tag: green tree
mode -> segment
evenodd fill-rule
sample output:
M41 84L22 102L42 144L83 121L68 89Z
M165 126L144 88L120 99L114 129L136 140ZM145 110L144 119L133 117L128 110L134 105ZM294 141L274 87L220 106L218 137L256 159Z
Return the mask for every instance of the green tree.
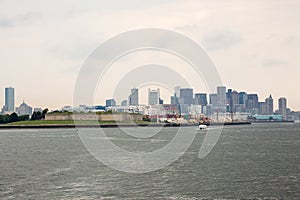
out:
M18 116L15 112L13 113L9 116L9 122L12 123L10 122L15 122L19 121L19 117Z
M19 116L19 121L25 121L29 120L29 115L23 115Z
M42 119L45 119L45 117L49 110L47 109L49 108L47 108L43 110L42 113Z
M31 120L40 120L42 117L42 113L39 111L35 112L34 112L31 117Z
M0 124L4 124L9 122L9 115L5 114L7 115L0 115Z

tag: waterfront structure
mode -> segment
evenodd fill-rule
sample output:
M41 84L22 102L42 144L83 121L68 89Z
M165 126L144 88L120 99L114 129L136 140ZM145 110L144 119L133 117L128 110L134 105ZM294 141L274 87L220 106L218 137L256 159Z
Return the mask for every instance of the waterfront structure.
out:
M23 104L22 102L19 107L16 108L16 111L18 115L31 115L32 113L32 107L28 106L23 100Z
M193 89L191 88L180 88L180 98L184 99L183 100L183 102L181 103L188 105L194 104L193 103Z
M115 99L109 99L107 100L106 101L106 107L112 107L116 106L116 102Z
M274 112L273 99L271 95L269 97L265 99L266 107L266 114L269 115L273 115Z
M3 111L6 112L14 112L15 110L15 92L14 88L10 87L6 88L5 89L5 103Z
M129 106L138 106L139 104L139 92L137 88L133 88L132 90L131 88L131 94L129 95L128 102Z
M158 87L155 91L155 89L151 90L149 87L148 92L148 105L155 105L160 104L160 90Z
M220 86L218 87L217 88L217 104L220 105L226 105L226 87L224 86Z
M278 102L278 106L279 114L282 115L284 120L287 120L288 119L287 108L287 99L283 97L279 98Z
M207 94L205 93L196 93L195 96L195 104L197 105L206 106L208 104L207 99Z
M282 115L253 115L252 118L253 120L258 121L283 121L283 119Z

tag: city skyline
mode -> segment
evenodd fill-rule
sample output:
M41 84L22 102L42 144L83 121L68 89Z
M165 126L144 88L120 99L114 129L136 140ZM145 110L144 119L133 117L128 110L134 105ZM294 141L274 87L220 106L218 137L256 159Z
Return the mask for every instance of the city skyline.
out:
M227 88L226 86L218 86L215 93L194 92L192 88L178 86L174 88L173 94L169 96L170 103L166 100L160 98L161 93L159 88L154 89L148 88L147 92L147 97L144 95L147 99L147 103L140 103L141 96L138 88L135 87L130 90L130 94L128 96L128 101L126 98L118 102L113 98L105 98L105 102L92 105L85 105L88 106L104 106L108 107L113 106L127 106L150 105L154 105L163 104L162 102L166 102L164 104L175 104L196 105L200 105L204 106L209 105L215 106L222 105L228 105L230 108L230 112L247 112L240 110L239 105L243 104L251 107L251 104L253 104L252 108L257 109L257 113L265 115L270 115L276 112L281 115L285 117L287 113L286 109L290 109L290 111L297 111L288 106L287 99L289 98L281 96L277 98L279 104L276 104L271 94L263 100L257 93L248 93L244 91L237 91L231 88ZM23 106L22 110L32 110L32 108L27 105L24 100L21 102L20 107L16 107L16 103L14 101L15 92L15 88L11 87L5 87L5 102L12 105L9 106L14 108L12 110L8 110L6 105L3 105L2 112L17 112ZM53 110L59 110L65 107L69 107L84 106L82 105L73 105L62 105L58 108L51 109ZM37 109L42 109L39 107L33 106ZM180 95L179 96L176 101L176 95ZM244 95L246 95L246 101ZM49 108L47 105L45 108ZM235 107L238 106L238 109Z
M290 107L294 110L300 110L300 97L296 81L300 73L298 51L300 44L299 9L300 1L271 1L267 0L241 1L174 1L170 2L157 0L144 2L129 1L125 2L113 1L106 2L93 0L89 3L78 1L73 1L73 6L57 1L46 2L42 3L34 1L19 2L13 1L1 1L0 29L1 33L0 40L1 45L0 63L3 76L0 82L0 89L9 86L17 88L16 103L24 100L34 106L56 108L62 105L71 105L76 79L82 64L92 51L105 41L120 33L140 28L151 27L166 29L175 31L185 35L201 45L215 64L224 84L239 91L245 90L251 93L258 93L260 97L265 98L271 93L274 99L284 96L288 97ZM119 65L133 64L135 59L131 57L122 61ZM108 97L112 96L111 89L107 89L103 96ZM4 94L1 90L0 97L0 104L4 105ZM146 56L140 56L141 63L148 63ZM184 74L187 70L183 67L178 72ZM195 91L202 92L200 85ZM104 104L105 99L100 99L99 103ZM172 59L168 65L173 66ZM150 60L156 60L154 55Z

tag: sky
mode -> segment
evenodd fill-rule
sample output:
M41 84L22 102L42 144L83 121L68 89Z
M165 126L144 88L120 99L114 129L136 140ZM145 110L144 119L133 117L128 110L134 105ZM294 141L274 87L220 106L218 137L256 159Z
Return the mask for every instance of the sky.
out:
M300 110L300 99L298 79L300 74L300 58L299 54L300 44L300 28L299 24L300 14L300 0L253 0L249 1L239 0L187 0L181 1L151 0L111 1L93 0L82 1L70 0L57 0L47 1L29 0L25 1L7 0L0 0L0 66L1 70L0 89L0 105L4 105L4 88L10 86L15 88L17 105L21 104L23 100L33 107L56 109L66 105L72 105L74 88L78 74L85 61L94 50L105 41L121 33L141 28L157 28L175 31L188 37L199 44L213 61L222 79L223 84L238 91L245 91L249 93L258 93L261 102L272 93L276 109L278 97L287 97L289 106L292 110ZM116 65L124 65L123 69L129 70L131 63L137 64L149 63L149 58L159 58L161 62L170 65L180 64L164 54L158 55L146 52L122 59ZM104 104L104 100L114 96L111 88L101 90L99 98L95 100L97 104ZM172 93L171 88L162 88L162 98L169 102L168 96ZM206 88L200 84L194 88L194 92L201 92ZM140 89L146 93L148 87L160 87L156 84L149 84ZM108 77L106 83L112 87L113 80ZM141 98L142 103L146 103L145 95ZM180 69L183 74L190 71ZM130 93L124 89L123 93ZM190 72L191 79L194 74Z

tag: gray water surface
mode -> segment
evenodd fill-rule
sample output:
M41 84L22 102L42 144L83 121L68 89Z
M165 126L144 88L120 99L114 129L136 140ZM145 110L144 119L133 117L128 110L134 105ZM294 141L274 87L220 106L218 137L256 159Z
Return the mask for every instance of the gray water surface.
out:
M192 145L179 160L162 169L144 174L134 174L117 171L104 165L91 156L81 142L79 137L74 129L56 129L0 130L0 199L204 199L208 198L229 199L252 199L256 198L293 199L300 199L300 124L255 124L247 126L231 126L224 127L223 132L217 144L207 157L199 159L198 154L206 131L199 131ZM174 137L174 127L164 129L160 134L147 139L136 139L130 136L122 134L119 130L114 128L106 130L113 142L123 148L144 149L150 151L163 147Z

